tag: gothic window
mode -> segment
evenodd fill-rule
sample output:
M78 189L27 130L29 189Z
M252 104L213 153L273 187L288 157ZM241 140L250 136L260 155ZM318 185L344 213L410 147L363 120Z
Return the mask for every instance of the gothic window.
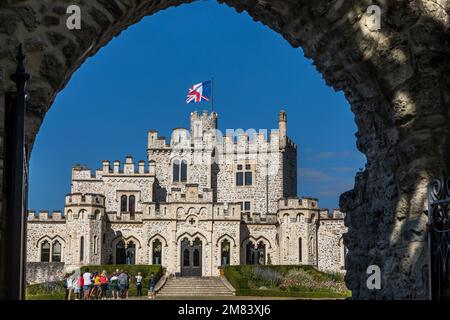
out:
M302 239L300 236L299 241L299 245L298 243L299 247L299 261L301 264L302 260Z
M94 248L94 254L97 254L98 252L98 238L95 234L94 239L94 244L93 242Z
M120 211L122 212L126 212L127 210L127 197L126 195L122 195L121 198L121 202Z
M41 262L50 262L50 244L48 241L44 241L41 245Z
M100 212L99 210L95 210L94 214L94 218L95 220L99 218Z
M130 241L127 246L126 255L126 263L129 265L133 265L135 264L136 246L133 241Z
M181 163L181 182L186 182L187 180L187 164L186 160L183 160Z
M345 269L345 257L347 253L347 249L343 242L343 238L342 237L339 241L340 259L340 267L341 269Z
M264 265L265 264L266 248L265 244L262 241L258 243L257 252L257 259L256 264L260 265Z
M230 242L226 239L221 242L221 265L224 266L230 265Z
M81 263L84 259L84 238L82 235L80 238L80 259L79 259Z
M135 197L134 195L130 195L129 198L129 204L128 206L130 214L130 219L133 220L134 220L135 216Z
M52 246L52 262L61 262L61 245L59 241L55 241Z
M173 163L173 182L178 182L180 179L179 170L180 172L180 167L179 162L178 160L174 160Z
M182 160L180 164L180 161L178 160L174 160L173 163L173 182L186 182L187 180L187 162L186 160Z
M126 263L126 259L125 246L123 241L119 241L116 245L116 264L124 264Z
M252 170L252 166L249 164L245 164L245 166L242 164L238 164L236 168L236 185L239 186L250 186L253 184L252 179L253 174Z
M246 264L251 265L255 264L255 253L254 255L255 250L254 245L251 241L247 243L246 250Z
M152 246L152 264L161 265L162 263L162 244L160 240L158 239L157 239L153 241Z

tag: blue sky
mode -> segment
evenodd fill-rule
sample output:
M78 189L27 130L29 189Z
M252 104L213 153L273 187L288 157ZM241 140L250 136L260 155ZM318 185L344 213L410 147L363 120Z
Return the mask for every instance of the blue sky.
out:
M238 128L270 129L277 128L277 114L280 109L286 110L288 117L288 136L298 144L298 195L317 197L321 207L337 208L339 194L353 187L355 173L365 165L365 157L356 149L354 117L343 94L328 87L309 59L304 58L301 49L294 49L279 35L260 23L255 23L246 13L238 14L233 9L215 2L197 2L159 12L132 26L86 62L74 75L48 112L36 140L30 163L29 209L38 210L62 210L64 203L64 195L70 192L71 167L78 163L87 165L93 169L100 168L102 160L124 160L126 155L132 155L137 160L146 159L147 130L156 129L168 138L172 129L178 127L189 127L189 111L208 109L208 104L185 104L187 90L190 85L215 77L215 108L219 116L219 129Z

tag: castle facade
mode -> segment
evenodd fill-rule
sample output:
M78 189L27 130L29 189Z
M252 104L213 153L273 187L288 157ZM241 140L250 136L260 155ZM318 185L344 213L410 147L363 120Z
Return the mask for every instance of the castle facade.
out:
M119 161L103 161L102 168L93 171L83 166L73 166L71 192L65 198L64 212L29 212L27 238L27 262L63 262L67 269L90 264L161 264L170 273L191 276L218 276L220 266L245 264L312 265L323 271L343 272L345 251L342 238L346 230L342 213L337 210L331 213L319 208L317 198L297 198L297 145L287 137L287 116L282 110L278 115L278 130L272 130L268 136L265 132L240 131L222 135L217 129L217 113L190 113L190 129L178 128L173 130L170 141L158 136L158 131L148 131L147 161L139 161L137 165L128 156L122 166Z

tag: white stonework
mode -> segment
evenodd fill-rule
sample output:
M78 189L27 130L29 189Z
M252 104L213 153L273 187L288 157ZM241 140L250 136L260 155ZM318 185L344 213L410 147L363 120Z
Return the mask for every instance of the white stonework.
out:
M137 168L130 156L122 166L116 159L111 166L110 161L103 161L102 168L94 171L82 166L72 168L72 192L66 196L64 213L30 212L28 217L27 258L28 262L64 262L67 269L88 264L125 263L140 264L162 264L168 272L192 275L215 276L223 263L234 265L245 264L312 265L326 271L343 272L345 250L341 237L346 231L343 214L336 210L332 215L318 207L318 200L313 198L297 198L297 147L286 135L287 122L286 113L281 111L279 115L279 128L270 132L269 138L262 132L256 132L250 137L248 133L241 132L234 137L217 133L217 113L191 112L190 130L181 128L174 129L169 143L155 131L148 131L148 161L139 161Z

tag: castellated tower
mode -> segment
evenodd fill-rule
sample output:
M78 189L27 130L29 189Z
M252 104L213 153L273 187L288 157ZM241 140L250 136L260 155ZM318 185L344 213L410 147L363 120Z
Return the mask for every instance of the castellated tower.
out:
M217 128L217 121L218 117L216 112L211 112L210 114L205 110L200 114L196 111L191 112L190 117L190 131L191 141L195 144L201 143L205 132L209 132L214 134L215 139L215 131Z
M102 194L84 193L72 193L66 195L64 212L66 217L66 224L68 239L67 238L66 262L67 268L90 264L101 264L104 259L102 259L102 247L103 243L102 238L105 231L105 198Z

